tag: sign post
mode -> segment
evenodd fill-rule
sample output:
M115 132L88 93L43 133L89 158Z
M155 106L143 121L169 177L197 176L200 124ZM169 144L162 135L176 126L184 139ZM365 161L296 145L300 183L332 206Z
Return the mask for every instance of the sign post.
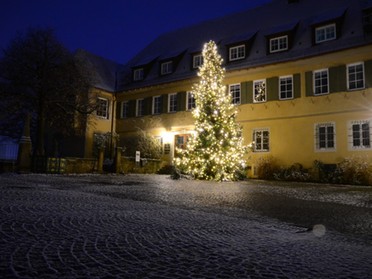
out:
M140 163L140 151L136 151L135 157L135 161L136 165L139 165Z

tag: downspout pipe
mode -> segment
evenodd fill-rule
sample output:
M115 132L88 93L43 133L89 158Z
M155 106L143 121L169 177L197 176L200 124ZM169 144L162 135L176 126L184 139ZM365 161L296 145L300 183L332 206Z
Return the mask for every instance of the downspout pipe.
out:
M116 117L116 103L117 85L117 71L115 71L115 84L114 88L112 113L111 122L111 128L110 145L110 159L113 159L113 138L115 130L114 123L114 121Z

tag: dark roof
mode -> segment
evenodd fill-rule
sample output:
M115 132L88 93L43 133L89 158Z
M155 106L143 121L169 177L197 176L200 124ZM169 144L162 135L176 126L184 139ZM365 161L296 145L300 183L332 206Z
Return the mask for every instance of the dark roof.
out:
M87 67L95 73L92 86L101 89L111 92L115 92L117 88L116 87L116 82L117 78L116 77L117 73L123 69L123 66L115 62L88 52L87 50L79 49L75 55L78 59L82 59Z
M185 79L196 76L196 71L192 69L192 54L202 50L203 44L212 39L218 44L220 53L226 62L228 50L228 45L251 39L251 44L245 59L224 64L227 70L246 68L302 58L370 43L364 35L362 19L362 9L370 4L371 0L302 0L289 4L287 0L274 0L270 3L253 9L211 20L163 34L156 39L129 61L120 73L120 77L118 90L127 90ZM334 20L342 20L341 37L336 40L316 45L313 44L312 28L317 24L325 23ZM288 32L293 31L292 47L289 51L272 54L267 54L267 36L280 32ZM159 76L160 61L164 58L168 58L177 53L182 54L173 73L165 76ZM154 61L144 80L132 82L132 69L144 65L149 61Z

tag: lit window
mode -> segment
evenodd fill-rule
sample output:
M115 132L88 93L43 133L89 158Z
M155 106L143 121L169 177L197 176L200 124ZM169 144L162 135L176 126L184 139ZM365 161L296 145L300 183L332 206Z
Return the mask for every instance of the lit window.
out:
M254 149L255 152L268 152L269 150L269 130L267 129L257 129L253 131L253 135Z
M291 76L287 76L283 77L280 77L279 80L279 98L282 100L288 99L292 99L293 97L293 77Z
M153 99L152 115L153 114L160 114L161 112L162 104L161 100L162 102L161 96L154 96Z
M96 114L98 117L108 119L109 117L108 112L109 104L107 99L102 98L98 98L97 103L97 107Z
M129 102L127 101L123 101L121 104L121 118L127 118L129 115Z
M283 36L275 38L270 39L270 53L273 53L287 50L288 48L288 36L286 35L287 36Z
M352 148L354 149L358 148L359 149L367 149L371 148L371 143L370 126L370 122L368 121L353 121L351 124Z
M195 99L192 93L193 92L187 92L187 110L193 110L191 109L195 108L196 104L195 103Z
M169 94L168 97L168 112L176 112L177 110L177 93L172 93L174 94Z
M329 24L331 25L322 26L315 29L315 41L317 44L320 43L336 39L336 24Z
M245 57L245 45L239 45L241 46L231 47L229 50L229 60L232 61L242 59L246 58Z
M231 95L232 101L232 103L237 105L241 103L241 85L239 84L231 84L233 85L229 85L229 91Z
M144 99L137 99L136 102L136 116L142 116L144 115L144 111L145 107Z
M365 87L364 82L364 64L362 63L357 63L355 64L351 64L347 66L347 73L348 89L351 90L362 89Z
M140 69L135 69L133 73L133 77L134 81L136 81L143 80L144 78L144 69L142 68L138 68Z
M167 61L169 62L165 62L161 64L161 75L164 75L172 73L173 69L173 62L171 61Z
M320 95L329 93L329 84L328 73L328 69L324 69L326 70L322 70L314 71L313 74L313 82L314 95Z
M267 100L266 95L266 81L264 80L258 80L253 82L253 90L254 94L253 96L253 100L255 103L264 102Z
M200 55L194 55L193 58L193 68L195 69L200 67L201 65L202 67L203 61L203 56L199 54Z
M335 124L333 123L325 123L321 124L317 124L315 127L315 134L316 150L322 151L323 150L335 150L336 145L335 144Z

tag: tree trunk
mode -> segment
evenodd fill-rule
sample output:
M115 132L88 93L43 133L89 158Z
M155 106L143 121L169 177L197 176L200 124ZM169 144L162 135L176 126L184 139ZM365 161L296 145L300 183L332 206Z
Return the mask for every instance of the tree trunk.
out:
M38 156L44 156L45 154L44 140L45 132L46 115L45 108L45 103L42 97L39 101L38 113L37 114L36 141L35 155Z

